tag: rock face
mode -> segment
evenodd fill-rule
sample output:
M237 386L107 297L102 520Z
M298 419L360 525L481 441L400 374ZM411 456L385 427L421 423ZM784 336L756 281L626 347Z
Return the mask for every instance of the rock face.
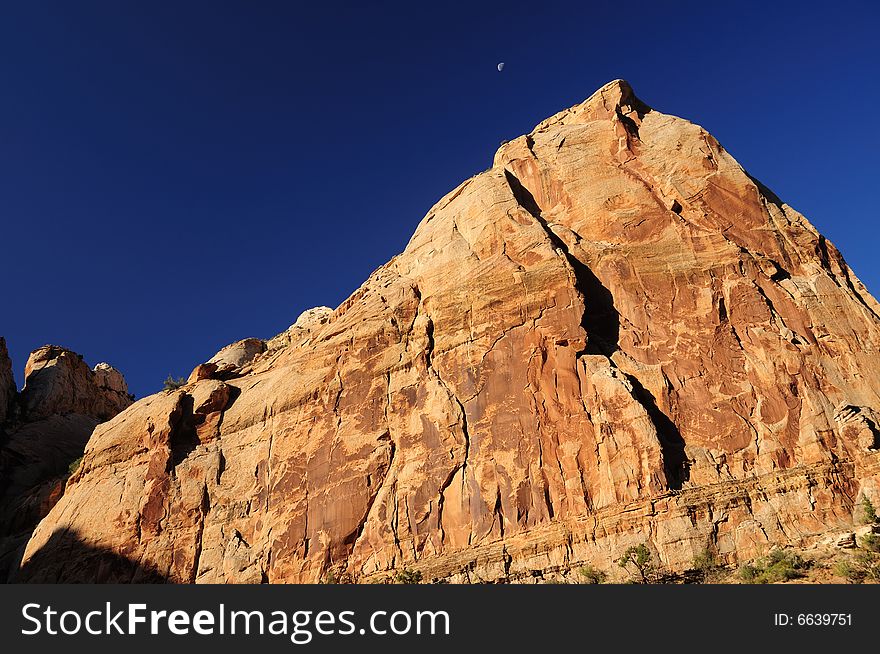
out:
M0 428L5 423L12 409L16 391L12 368L12 363L8 353L5 339L0 336Z
M97 364L93 370L87 366L80 355L60 347L48 345L32 352L25 367L25 385L21 394L21 404L24 418L30 422L57 414L77 413L105 420L117 414L131 403L125 380L119 372L104 362Z
M96 430L63 497L35 531L24 556L21 581L165 579L182 582L314 582L331 572L369 581L404 566L450 581L519 581L564 574L586 562L607 570L625 547L645 542L667 567L681 570L705 547L729 562L762 553L773 544L807 544L852 527L854 501L866 495L880 503L877 413L880 409L880 308L834 248L808 221L755 180L701 127L646 107L625 82L616 81L497 150L492 168L464 182L431 209L402 253L377 270L345 303L259 347L232 348L244 357L215 357L228 371L195 375L183 389L147 397ZM109 557L131 565L101 567Z
M0 580L5 579L8 568L15 563L16 551L26 543L36 525L49 511L64 491L69 466L83 454L84 448L96 425L120 412L132 403L124 378L117 370L102 362L91 371L78 354L57 346L45 346L31 353L25 368L25 388L17 395L4 340L0 338L0 397L9 398L0 426Z
M283 333L267 341L267 349L272 350L291 345L295 346L304 344L312 335L332 318L334 312L330 307L320 306L302 312L295 322Z
M266 345L262 340L254 338L247 338L225 347L207 362L215 367L217 374L223 376L238 376L246 366L253 362L255 358L266 350Z

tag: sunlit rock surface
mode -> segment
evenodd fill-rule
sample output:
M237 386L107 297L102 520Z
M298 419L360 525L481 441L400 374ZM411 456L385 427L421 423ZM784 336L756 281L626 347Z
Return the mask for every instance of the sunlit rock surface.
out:
M680 569L706 547L728 563L764 552L773 544L808 544L853 524L853 503L865 495L879 502L880 308L834 248L808 221L755 180L702 127L648 108L619 80L498 149L492 168L462 183L431 209L402 253L380 268L335 311L319 311L270 342L233 345L180 389L147 397L95 430L82 464L27 546L22 576L25 581L149 580L143 569L175 582L315 582L332 573L367 582L402 566L422 571L425 579L519 582L588 563L606 569L626 546L645 542L668 568ZM119 556L134 568L103 567L100 561ZM57 543L59 533L76 535L76 547Z

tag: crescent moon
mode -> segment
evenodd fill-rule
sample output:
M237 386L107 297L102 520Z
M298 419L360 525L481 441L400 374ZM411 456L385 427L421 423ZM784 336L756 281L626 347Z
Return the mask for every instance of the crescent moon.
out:
M497 69L500 73L502 71L506 63L502 62L497 65Z

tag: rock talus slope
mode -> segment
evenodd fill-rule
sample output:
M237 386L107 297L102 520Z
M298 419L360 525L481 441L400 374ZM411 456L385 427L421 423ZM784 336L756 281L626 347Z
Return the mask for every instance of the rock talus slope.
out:
M28 544L20 577L32 581L169 579L184 582L315 582L331 572L367 581L404 566L450 581L517 581L565 571L584 562L606 569L625 547L644 541L669 568L682 568L704 547L728 562L753 556L776 544L805 544L852 524L853 503L865 495L880 501L880 308L834 248L806 219L749 176L712 136L696 124L650 109L620 80L499 148L492 168L464 182L430 209L403 252L380 268L335 311L321 310L262 348L246 342L194 372L185 388L144 399L94 431L79 471ZM102 565L111 556L129 565Z

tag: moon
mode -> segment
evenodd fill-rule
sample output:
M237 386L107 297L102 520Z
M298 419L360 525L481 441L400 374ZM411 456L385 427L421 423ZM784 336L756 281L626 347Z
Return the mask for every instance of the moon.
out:
M498 63L497 68L497 69L500 73L503 69L505 65L504 61L500 63Z

